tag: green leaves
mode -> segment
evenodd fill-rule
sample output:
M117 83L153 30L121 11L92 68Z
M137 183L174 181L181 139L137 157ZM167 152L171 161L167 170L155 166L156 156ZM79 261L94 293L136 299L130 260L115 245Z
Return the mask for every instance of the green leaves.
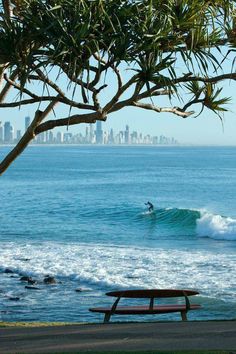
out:
M205 86L204 91L203 91L205 96L204 99L203 103L207 108L211 110L215 113L224 112L228 110L222 106L230 102L230 98L228 97L220 98L221 93L223 88L216 88L213 84L207 83Z
M220 117L220 113L224 112L228 111L227 110L224 106L230 103L231 99L230 97L221 97L221 95L223 88L218 88L215 84L210 82L205 82L201 87L198 81L192 81L185 85L185 86L189 93L193 95L190 101L186 106L188 106L188 107L193 104L200 103L202 104L202 108L201 113L204 108L205 107L209 109L215 113Z
M98 85L101 78L101 73L125 65L138 74L136 82L144 84L150 93L152 87L168 89L171 94L179 95L179 90L187 81L182 82L178 79L185 71L206 77L216 74L224 61L219 56L221 46L229 43L231 47L226 56L232 54L236 45L235 34L235 0L217 0L213 1L201 0L80 0L12 0L11 4L12 16L7 12L2 3L2 12L0 24L0 65L7 65L10 70L17 68L21 85L24 86L36 68L41 68L46 75L50 75L50 70L55 67L66 75L70 85L72 76L74 81L80 81L81 94L85 103L89 100L87 90L92 85ZM215 112L222 111L222 106L228 102L227 98L220 99L221 90L205 86L197 87L197 83L190 82L188 89L196 98L205 96L204 106ZM210 50L215 47L219 52Z

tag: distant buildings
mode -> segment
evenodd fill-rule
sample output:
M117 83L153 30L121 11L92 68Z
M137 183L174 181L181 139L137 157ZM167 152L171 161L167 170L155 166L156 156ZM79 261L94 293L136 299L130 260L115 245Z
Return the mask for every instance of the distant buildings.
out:
M104 143L103 138L102 122L101 121L97 121L96 124L96 144L102 144Z
M11 143L13 140L14 129L12 125L11 126L10 122L5 122L4 125L4 136L3 138L4 142L9 143Z
M25 116L25 132L27 130L30 124L31 119L30 118L28 115L26 118Z
M109 132L102 129L102 122L97 120L96 124L88 124L85 129L85 134L80 133L74 134L70 132L64 133L60 131L47 131L37 135L32 143L35 144L97 144L102 145L113 144L136 145L140 144L145 145L174 145L179 144L175 138L170 138L163 135L157 136L152 136L149 134L145 135L136 131L131 132L129 127L127 124L124 131L115 132L112 128ZM8 144L17 143L21 139L22 135L20 130L16 130L16 134L14 137L14 128L8 120L4 124L0 121L0 144ZM30 124L30 118L28 115L25 119L25 131L27 130Z
M124 133L124 138L125 144L129 144L130 140L129 127L130 126L126 125L126 129Z

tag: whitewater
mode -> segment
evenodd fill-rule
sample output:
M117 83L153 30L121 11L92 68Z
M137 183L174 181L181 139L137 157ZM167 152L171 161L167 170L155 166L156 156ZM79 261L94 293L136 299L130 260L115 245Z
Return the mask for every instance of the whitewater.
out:
M112 300L103 295L108 291L120 289L145 288L184 288L199 290L197 301L204 308L189 315L191 320L218 319L236 319L236 278L235 274L236 226L236 173L235 158L236 148L126 147L75 147L31 147L1 179L0 206L0 321L49 321L98 322L102 320L102 315L90 313L87 308L99 305L109 304ZM159 316L137 317L138 321L163 319L180 320L177 314ZM23 276L30 276L35 282L36 291L25 288L26 283L19 279ZM44 278L48 275L55 277L56 283L52 285L44 284ZM154 212L149 213L145 204L149 199L154 205ZM133 320L127 316L116 320Z

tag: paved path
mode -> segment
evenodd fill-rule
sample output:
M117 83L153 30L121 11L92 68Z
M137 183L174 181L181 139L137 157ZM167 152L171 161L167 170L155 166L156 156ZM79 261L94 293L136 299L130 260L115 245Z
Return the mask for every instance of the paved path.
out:
M59 326L55 327L27 328L0 328L0 354L15 353L53 353L95 350L107 351L111 350L122 351L126 350L130 351L145 350L208 350L228 350L236 354L236 321L221 321L217 322L198 322L142 323L102 324Z

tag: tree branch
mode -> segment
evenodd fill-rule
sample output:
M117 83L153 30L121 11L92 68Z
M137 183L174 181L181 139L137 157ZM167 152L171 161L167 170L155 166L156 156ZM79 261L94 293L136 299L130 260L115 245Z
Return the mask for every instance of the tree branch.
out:
M138 77L138 73L137 75L135 75L125 84L121 87L111 100L107 104L104 108L104 111L108 113L109 112L111 111L114 106L118 101L120 97L130 86L134 84Z
M35 114L35 116L33 120L28 128L25 133L17 144L3 160L0 164L0 174L1 176L10 165L24 150L30 142L30 141L34 139L35 135L35 131L37 127L43 120L53 109L54 107L57 103L57 101L53 101L55 102L50 102L50 103L44 111L37 110Z
M0 103L0 108L18 107L29 104L32 104L40 102L49 101L55 101L56 99L56 97L54 96L47 96L43 97L38 97L37 99L35 98L22 100L20 101L5 103Z
M202 104L204 103L204 99L193 99L193 100L189 102L186 104L185 105L182 109L184 111L188 110L186 109L188 108L194 104L202 103Z
M236 80L236 73L227 73L225 74L219 75L214 77L210 77L192 76L187 76L186 78L186 75L175 80L174 81L175 84L180 83L195 81L197 81L207 83L217 83L224 80Z
M6 97L8 93L12 86L8 83L7 82L2 90L1 89L0 96L0 103L2 103ZM10 77L10 80L14 81L16 78L18 74L18 70L17 70L13 71L13 72Z
M180 108L176 107L170 108L165 108L167 107L162 108L155 106L151 104L144 103L138 102L133 102L133 104L130 104L133 106L145 109L154 111L158 113L172 113L183 118L187 118L188 117L194 113L193 111L189 112L183 112Z
M150 93L152 97L153 96L168 95L171 93L170 90L166 89L164 90L158 90L151 92L146 91L136 96L134 95L130 97L130 98L116 103L110 111L110 113L117 111L125 107L126 106L133 106L133 103L142 100L142 99L150 97Z
M37 135L48 130L50 130L56 127L66 126L70 125L74 125L84 123L90 124L91 123L95 123L97 120L106 121L106 117L103 113L99 112L93 112L95 113L77 115L69 116L69 117L52 120L49 120L37 126L35 130L35 135Z
M40 97L34 94L30 91L23 87L15 83L14 81L7 77L7 74L4 74L4 78L7 83L16 89L26 94L35 99L37 99Z
M73 74L70 74L67 69L67 67L64 63L63 65L60 65L60 67L66 75L69 78L71 82L73 82L82 87L84 87L92 92L95 92L96 88L93 86L96 86L92 83L87 83L77 77ZM89 67L90 70L95 71L91 68L93 67ZM98 82L100 78L100 76L97 81ZM95 75L96 77L96 74Z
M19 107L25 105L44 102L47 101L57 102L55 101L57 101L75 108L89 110L95 111L98 109L95 107L96 106L79 103L78 103L69 99L65 97L51 96L46 96L42 97L35 98L29 99L27 99L19 101L7 103L0 103L0 108Z
M65 97L65 95L63 91L52 81L46 76L43 73L40 69L36 69L36 74L37 72L38 76L31 77L35 80L40 80L45 83L46 83L56 91L61 97Z

